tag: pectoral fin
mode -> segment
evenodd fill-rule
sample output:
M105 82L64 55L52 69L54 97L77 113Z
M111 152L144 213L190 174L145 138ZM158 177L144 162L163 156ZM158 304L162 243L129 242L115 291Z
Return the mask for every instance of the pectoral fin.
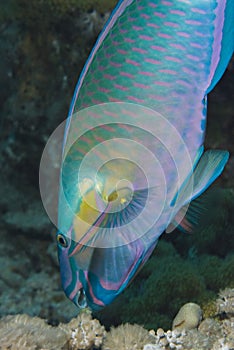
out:
M168 233L175 229L176 227L180 228L183 232L191 232L193 226L197 221L197 216L199 216L199 206L196 201L190 204L191 200L192 201L202 194L216 179L222 172L227 162L230 154L226 151L218 150L209 150L204 153L194 170L193 175L188 179L187 183L183 187L178 193L176 202L182 204L181 208L174 217L166 231Z
M187 203L196 198L208 188L216 179L222 172L228 160L229 156L229 152L221 150L210 150L205 152L198 163L198 164L194 171L193 178L193 192L192 197L188 199Z

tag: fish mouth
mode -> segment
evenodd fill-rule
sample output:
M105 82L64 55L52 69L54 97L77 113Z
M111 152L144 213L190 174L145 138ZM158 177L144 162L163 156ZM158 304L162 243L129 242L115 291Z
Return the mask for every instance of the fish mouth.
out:
M86 295L83 287L78 290L76 298L76 302L75 302L78 307L82 309L88 306Z
M100 311L102 308L103 310L104 305L99 305L94 303L89 300L88 299L85 292L83 286L77 293L76 298L73 299L73 301L78 308L80 309L89 308L93 310Z

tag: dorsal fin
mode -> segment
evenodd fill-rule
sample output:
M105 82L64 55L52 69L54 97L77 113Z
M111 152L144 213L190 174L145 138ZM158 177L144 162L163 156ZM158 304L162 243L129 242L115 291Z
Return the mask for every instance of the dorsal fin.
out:
M216 17L214 21L214 41L212 47L212 51L213 51L211 59L210 76L210 83L206 91L207 95L215 86L222 76L234 51L234 42L233 38L234 36L234 0L217 0L216 11Z

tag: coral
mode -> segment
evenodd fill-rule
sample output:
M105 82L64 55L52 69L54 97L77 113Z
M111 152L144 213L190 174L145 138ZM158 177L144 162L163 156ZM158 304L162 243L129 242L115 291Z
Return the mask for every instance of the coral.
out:
M227 340L224 342L228 343L229 348L227 349L233 349L234 347L234 317L231 318L226 320L223 320L222 323L222 327L223 337L220 339L224 340L223 339Z
M234 345L234 343L233 341L231 345L229 341L228 344L224 338L221 339L217 340L213 345L212 349L210 350L230 350L230 349L232 350Z
M143 349L144 350L160 350L161 348L161 346L159 345L150 344L146 344Z
M104 327L100 325L99 321L95 319L92 319L90 310L85 310L80 313L78 317L71 320L68 324L64 325L60 325L60 328L66 331L67 334L70 335L68 343L70 350L74 350L93 349L93 346L100 347L105 336L106 332Z
M33 350L46 348L51 350L66 349L67 339L66 333L58 328L53 327L48 325L45 321L37 317L32 318L27 315L19 315L15 316L7 316L0 320L0 340L1 338L0 349L3 350L9 349L20 350Z
M221 322L213 319L208 318L203 321L199 327L199 335L207 336L205 338L210 340L206 343L209 344L209 349L214 350L228 350L233 348L234 346L234 335L233 331L234 323L234 318L226 319L222 321Z
M13 350L34 350L38 349L55 350L86 350L93 349L94 346L98 347L101 346L105 331L104 327L100 325L99 321L91 318L90 312L82 312L77 318L73 319L67 324L61 324L57 327L53 327L47 324L46 321L37 317L31 317L27 315L6 316L0 320L0 337L1 341L0 346L0 350L12 349Z
M44 320L37 317L31 317L25 314L13 316L6 316L0 320L0 350L67 350L92 350L96 349L109 350L167 350L171 349L182 350L230 350L234 348L234 318L232 313L233 307L233 290L227 289L219 293L219 297L216 301L218 310L222 313L222 318L207 318L202 321L197 329L187 330L179 328L165 331L161 328L148 331L140 325L127 323L115 328L113 328L107 333L98 320L92 318L89 310L85 309L75 318L65 324L61 323L57 326L51 326ZM196 307L196 311L200 316L200 309Z
M234 319L219 322L212 319L207 319L202 322L197 330L181 330L169 330L165 332L163 329L158 329L154 335L154 340L144 346L143 350L166 350L170 349L185 350L228 350L233 349L234 339L233 330L234 322L233 324ZM154 331L151 331L152 336Z
M190 330L180 329L169 330L165 332L161 327L155 333L152 329L150 333L154 340L144 346L143 350L164 350L168 349L199 350L204 350L208 349L213 350L229 350L234 348L234 318L230 316L233 309L233 289L227 289L219 293L219 297L216 302L218 310L221 312L225 312L227 318L222 320L207 318L203 320L197 329Z
M151 340L151 335L147 331L147 330L140 326L135 324L133 325L127 323L116 328L111 328L110 332L107 335L102 348L104 350L115 350L119 349L124 350L142 350L144 345Z
M216 336L221 336L221 330L220 323L218 320L211 318L205 318L201 323L198 329L199 329L199 332L207 336L212 337L212 334Z
M172 327L173 331L175 329L180 330L184 329L186 330L193 329L197 328L202 318L202 311L199 305L198 305L194 303L187 303L181 307L179 311L175 317L173 321Z
M234 317L234 289L228 288L225 289L221 291L220 291L218 299L216 301L217 313L219 314L223 314L223 313L228 317Z
M144 348L144 350L147 350L147 346L149 346L149 350L151 350L150 347L151 345L152 350L158 350L167 348L182 349L182 341L185 334L186 334L184 330L182 332L178 330L172 330L174 331L169 330L166 332L161 328L159 328L156 333L154 339L155 345L153 344L147 344Z
M203 317L206 318L212 318L216 316L217 315L217 311L216 302L215 298L210 299L212 300L207 301L202 304Z

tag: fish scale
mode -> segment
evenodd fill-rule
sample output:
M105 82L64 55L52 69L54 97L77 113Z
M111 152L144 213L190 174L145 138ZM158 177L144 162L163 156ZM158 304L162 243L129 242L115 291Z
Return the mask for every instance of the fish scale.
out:
M195 82L201 90L202 88L198 79L203 79L204 74L199 68L208 67L206 63L210 58L209 52L207 52L207 47L211 47L212 40L212 36L209 31L209 26L207 26L207 33L210 37L199 51L196 47L191 46L191 28L186 43L183 34L186 34L186 29L178 15L173 15L173 20L178 22L179 29L160 24L160 32L151 26L147 25L146 21L139 16L134 18L134 23L145 21L142 25L141 35L138 31L128 27L133 23L128 21L128 11L119 25L118 20L99 49L86 75L85 91L82 86L78 94L83 98L76 102L75 110L90 103L85 97L88 90L97 92L97 95L101 102L107 102L109 99L118 97L121 100L126 100L126 95L115 89L115 84L126 86L132 91L131 95L141 96L142 92L137 89L132 87L134 81L142 83L142 77L144 72L152 73L150 78L148 74L145 81L152 93L157 89L157 94L160 93L160 89L153 86L156 81L171 82L171 90L177 85L172 73L159 74L164 70L175 71L181 66L181 71L176 72L176 77L188 82L188 78L187 74L183 69L190 69L194 74L194 80L189 80L192 89ZM112 89L108 95L99 91L100 83L108 89ZM180 49L176 50L175 45L180 45L186 48L186 57L181 57L182 53ZM198 57L200 63L198 69L193 66L190 59ZM133 74L133 79L126 80L126 76L122 76L122 72ZM104 78L105 73L113 77L114 82ZM146 98L144 103L148 106L154 106L152 102ZM170 38L165 42L164 37L159 35L169 33ZM199 44L200 40L195 31L194 42ZM135 51L135 48L140 48L145 51L140 56L139 51ZM121 35L120 28L126 28L126 33ZM203 23L202 30L202 34L204 37L206 28ZM157 18L157 22L166 22L165 19ZM127 56L123 53L118 53L120 49L127 52ZM161 91L164 93L169 89L165 86ZM135 46L126 41L130 39L134 42ZM96 86L92 83L96 79L99 84ZM115 66L115 64L121 64L121 69ZM147 40L143 37L148 37L152 40ZM130 6L136 7L135 2ZM179 62L172 61L177 58ZM174 49L170 48L174 43ZM101 73L98 67L102 67ZM153 60L159 62L154 64ZM204 63L201 63L201 56ZM152 12L149 12L152 18ZM170 16L170 13L164 16ZM157 45L153 45L156 41ZM195 26L194 30L198 29ZM148 63L152 60L151 64Z
M140 1L140 11L139 7L139 1L134 1L126 10L110 31L99 48L86 74L85 83L79 90L79 99L76 101L74 111L100 103L115 101L136 102L154 109L165 116L172 122L184 137L192 125L201 125L196 119L204 117L203 113L199 113L204 107L201 103L206 86L209 73L210 51L212 47L213 38L209 23L213 23L214 11L209 2L205 2L203 7L194 7L190 14L190 19L183 15L188 12L189 3L170 1L166 7L162 1L150 6L147 1ZM202 130L198 128L196 133L187 133L190 144L192 135L196 147L201 144L203 137ZM182 118L186 119L188 124L176 122ZM169 102L166 97L169 93L172 97ZM193 64L196 60L200 61L195 65ZM183 116L182 114L181 105L183 105ZM157 28L152 24L157 23ZM183 131L179 125L183 125Z

